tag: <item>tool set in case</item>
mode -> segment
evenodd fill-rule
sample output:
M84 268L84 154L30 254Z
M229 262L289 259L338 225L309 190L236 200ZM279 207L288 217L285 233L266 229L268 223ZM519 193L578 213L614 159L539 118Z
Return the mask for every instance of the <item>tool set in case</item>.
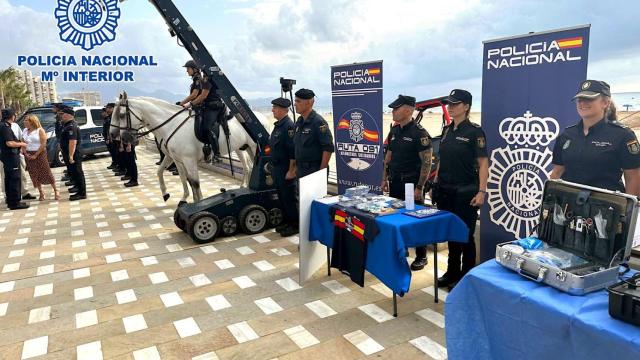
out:
M545 183L535 246L528 246L533 243L522 240L498 244L495 261L529 279L546 284L570 294L579 295L602 289L617 282L619 265L629 260L637 215L637 197L628 194L557 180L550 180Z

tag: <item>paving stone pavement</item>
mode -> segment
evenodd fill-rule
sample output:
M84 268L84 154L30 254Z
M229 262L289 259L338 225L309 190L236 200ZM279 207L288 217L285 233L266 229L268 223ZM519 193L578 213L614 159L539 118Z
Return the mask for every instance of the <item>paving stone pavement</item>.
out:
M0 359L7 359L246 359L355 359L366 358L399 359L446 359L444 332L443 301L434 304L431 259L429 269L414 274L410 292L398 301L399 318L392 317L391 291L367 273L365 286L361 288L335 270L329 278L324 267L306 284L298 284L298 237L282 238L272 230L259 235L222 238L208 244L197 245L173 225L173 212L183 190L178 178L168 173L165 177L172 198L163 203L156 177L156 154L140 149L138 156L141 186L127 189L107 168L109 158L101 157L84 162L88 199L69 203L65 189L62 200L31 201L30 209L17 211L0 209ZM205 197L217 193L221 187L230 188L239 185L238 181L202 170L201 181ZM438 261L441 272L446 266L446 252L441 252ZM53 171L59 180L62 167ZM447 293L440 291L441 301Z

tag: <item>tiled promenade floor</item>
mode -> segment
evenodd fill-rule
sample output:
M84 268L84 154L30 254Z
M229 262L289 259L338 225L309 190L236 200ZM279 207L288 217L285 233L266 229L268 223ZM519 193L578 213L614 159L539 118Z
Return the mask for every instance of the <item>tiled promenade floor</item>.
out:
M62 201L31 201L30 209L18 211L0 209L0 358L5 359L260 359L413 359L446 358L444 334L443 302L433 303L432 272L426 270L414 275L410 293L399 299L399 318L392 318L391 292L368 273L364 289L335 271L329 278L323 268L306 284L298 284L298 237L282 238L272 231L255 236L239 235L199 246L173 225L173 211L182 192L178 177L167 173L166 177L172 197L166 204L162 200L155 173L157 154L139 151L140 187L127 189L106 167L108 162L106 157L84 161L89 199L70 203L65 189ZM216 194L219 188L237 185L234 180L201 170L201 182L205 196ZM446 264L446 253L438 257L441 271ZM53 170L59 180L62 168Z

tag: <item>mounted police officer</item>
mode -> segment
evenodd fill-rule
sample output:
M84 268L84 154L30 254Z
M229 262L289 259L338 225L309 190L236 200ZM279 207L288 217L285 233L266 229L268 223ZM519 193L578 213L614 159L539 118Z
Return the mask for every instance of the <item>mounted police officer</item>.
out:
M228 129L224 121L226 108L220 97L217 93L217 88L207 77L202 75L196 63L192 59L183 66L187 68L187 73L191 76L193 81L190 88L190 92L189 96L177 104L186 108L193 107L196 111L196 119L195 126L196 136L205 143L203 150L205 157L205 161L210 161L212 149L214 154L213 161L220 162L220 151L218 143L219 135L219 125L223 124L225 132L228 137Z
M29 205L21 202L21 192L20 153L21 148L25 148L27 144L18 140L11 128L11 124L15 119L15 112L11 109L3 109L1 113L2 117L2 121L0 124L0 159L3 164L5 193L7 206L12 210L29 208Z
M276 231L284 237L291 236L298 233L298 214L294 205L296 203L295 194L295 153L293 140L295 129L294 125L288 114L291 101L283 97L272 100L272 111L273 115L276 120L275 125L270 137L269 143L271 150L270 170L280 199L283 205L284 219L283 224L277 227Z
M296 112L300 115L295 124L294 142L295 148L295 169L294 174L299 178L303 177L324 168L327 168L334 149L333 138L328 125L324 118L317 113L313 108L315 95L313 91L308 89L300 89L295 94L295 104Z
M403 200L405 196L405 184L414 183L414 199L419 203L423 203L423 189L430 175L432 159L432 143L428 132L419 124L412 119L416 104L416 100L413 96L399 95L397 99L388 105L392 109L393 119L397 124L393 126L388 136L389 141L385 156L382 188L382 192L389 192L389 196ZM421 270L427 263L427 254L426 247L416 247L416 260L411 265L411 270Z
M69 165L69 174L73 181L75 186L68 191L75 194L70 195L69 201L86 199L86 188L85 179L82 166L82 155L80 150L81 140L80 131L78 126L74 119L75 111L70 108L63 108L62 115L63 127L61 133L60 143L62 151L65 155Z
M550 178L555 179L559 178L568 181L611 190L617 190L636 196L640 195L640 146L634 131L616 121L615 117L610 115L615 114L615 108L611 100L610 86L605 81L587 80L581 83L579 91L574 97L577 111L581 118L579 122L569 127L557 138L553 151L553 168ZM622 175L626 181L623 186Z
M467 226L469 231L467 243L448 242L449 251L447 271L437 282L438 287L452 287L469 271L476 265L476 251L474 234L478 217L478 208L484 203L487 191L488 171L489 162L486 147L486 139L485 134L480 125L470 122L469 117L472 100L472 96L468 91L461 89L453 89L446 101L449 114L453 120L448 126L444 127L439 149L439 161L435 187L432 198L437 205L438 209L449 211L457 215Z
M108 103L103 109L101 114L103 119L103 126L102 133L109 152L112 160L110 165L106 169L112 169L116 168L117 164L116 159L117 150L114 146L114 144L110 136L110 130L111 120L112 114L116 103Z

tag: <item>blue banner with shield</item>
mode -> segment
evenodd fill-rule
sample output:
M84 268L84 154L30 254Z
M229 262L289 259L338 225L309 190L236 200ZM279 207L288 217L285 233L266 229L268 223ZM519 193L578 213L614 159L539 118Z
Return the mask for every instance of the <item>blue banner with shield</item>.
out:
M371 62L332 66L331 71L335 148L338 185L338 190L340 194L344 193L345 189L354 186L365 185L369 186L372 192L380 193L383 167L383 155L382 151L383 141L383 117L382 108L383 94L382 90L383 84L382 61Z
M482 97L482 126L485 132L490 160L487 201L481 210L481 232L480 255L482 261L495 257L495 246L499 243L525 237L533 233L538 220L544 184L552 168L552 151L554 142L563 129L579 121L575 105L571 100L577 91L581 81L586 80L590 26L576 27L488 41L484 42Z

